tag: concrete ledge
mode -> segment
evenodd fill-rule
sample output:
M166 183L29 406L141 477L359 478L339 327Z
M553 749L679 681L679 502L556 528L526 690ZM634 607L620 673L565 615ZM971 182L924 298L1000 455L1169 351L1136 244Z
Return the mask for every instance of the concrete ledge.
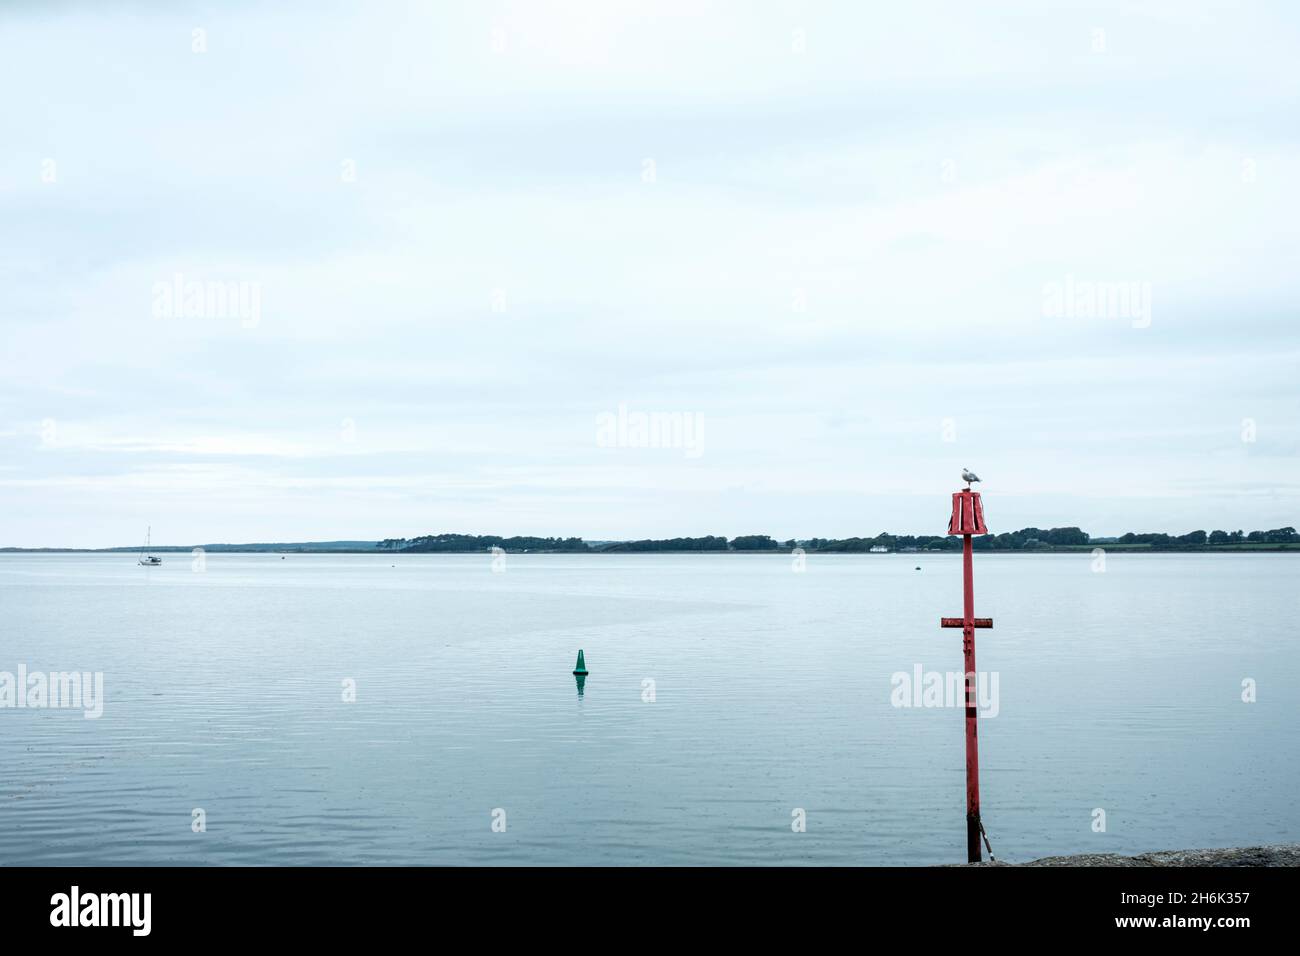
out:
M1115 854L1086 854L1048 857L1025 863L1008 863L1000 860L995 863L965 864L969 866L1107 867L1300 867L1300 843L1221 849L1203 849L1160 851L1130 856Z

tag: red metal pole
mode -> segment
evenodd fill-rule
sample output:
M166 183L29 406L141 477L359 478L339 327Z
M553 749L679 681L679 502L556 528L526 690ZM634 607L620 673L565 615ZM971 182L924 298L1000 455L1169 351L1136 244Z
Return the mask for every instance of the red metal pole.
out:
M977 724L976 671L974 636L975 626L973 588L972 536L966 533L963 537L963 562L964 584L963 643L965 673L966 709L966 759L968 863L981 862Z

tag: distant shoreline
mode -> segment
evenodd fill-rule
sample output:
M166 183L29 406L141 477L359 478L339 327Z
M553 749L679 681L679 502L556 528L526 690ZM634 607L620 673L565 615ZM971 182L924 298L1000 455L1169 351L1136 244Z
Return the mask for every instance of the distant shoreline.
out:
M206 553L337 554L373 554L387 556L402 554L791 554L958 554L963 547L960 534L894 534L886 532L870 537L777 539L767 534L684 536L655 539L616 540L553 536L444 533L405 538L226 543L174 546L118 546L106 548L0 548L0 553L191 553L199 549ZM1250 531L1199 530L1176 536L1156 531L1094 536L1075 526L1048 528L1033 527L974 536L973 549L981 553L1092 553L1098 551L1122 553L1214 553L1300 551L1300 534L1292 527Z
M1214 545L1170 547L1099 543L1086 545L1050 546L1022 549L976 549L980 555L1088 554L1099 549L1108 553L1163 554L1216 553L1300 553L1300 544L1272 544ZM209 554L305 554L370 555L386 558L417 555L491 555L491 549L430 551L389 551L372 548L324 548L289 546L274 549L256 546L197 545L193 546L156 546L149 548L151 554L189 554L198 548ZM507 554L616 556L665 554L682 555L769 555L790 556L793 549L792 548L729 550L671 549L641 550L603 550L594 548L584 551L557 549L503 549ZM892 550L880 552L801 548L805 554L822 556L845 555L897 556L916 557L960 554L959 550L926 549L913 551ZM0 547L0 554L135 554L140 548L30 548Z

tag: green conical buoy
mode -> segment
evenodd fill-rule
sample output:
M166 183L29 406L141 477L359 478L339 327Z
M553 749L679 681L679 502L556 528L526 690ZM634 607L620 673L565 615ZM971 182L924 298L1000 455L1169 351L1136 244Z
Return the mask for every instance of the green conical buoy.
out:
M581 648L578 653L577 662L573 674L576 676L586 676L588 673L585 663L584 654Z

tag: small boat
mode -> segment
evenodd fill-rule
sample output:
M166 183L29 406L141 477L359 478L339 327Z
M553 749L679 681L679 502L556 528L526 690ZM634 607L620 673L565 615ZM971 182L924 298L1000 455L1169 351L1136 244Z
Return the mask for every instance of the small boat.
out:
M151 527L147 531L146 541L139 558L138 564L142 566L157 566L161 564L161 558L155 555L147 553L150 547Z

